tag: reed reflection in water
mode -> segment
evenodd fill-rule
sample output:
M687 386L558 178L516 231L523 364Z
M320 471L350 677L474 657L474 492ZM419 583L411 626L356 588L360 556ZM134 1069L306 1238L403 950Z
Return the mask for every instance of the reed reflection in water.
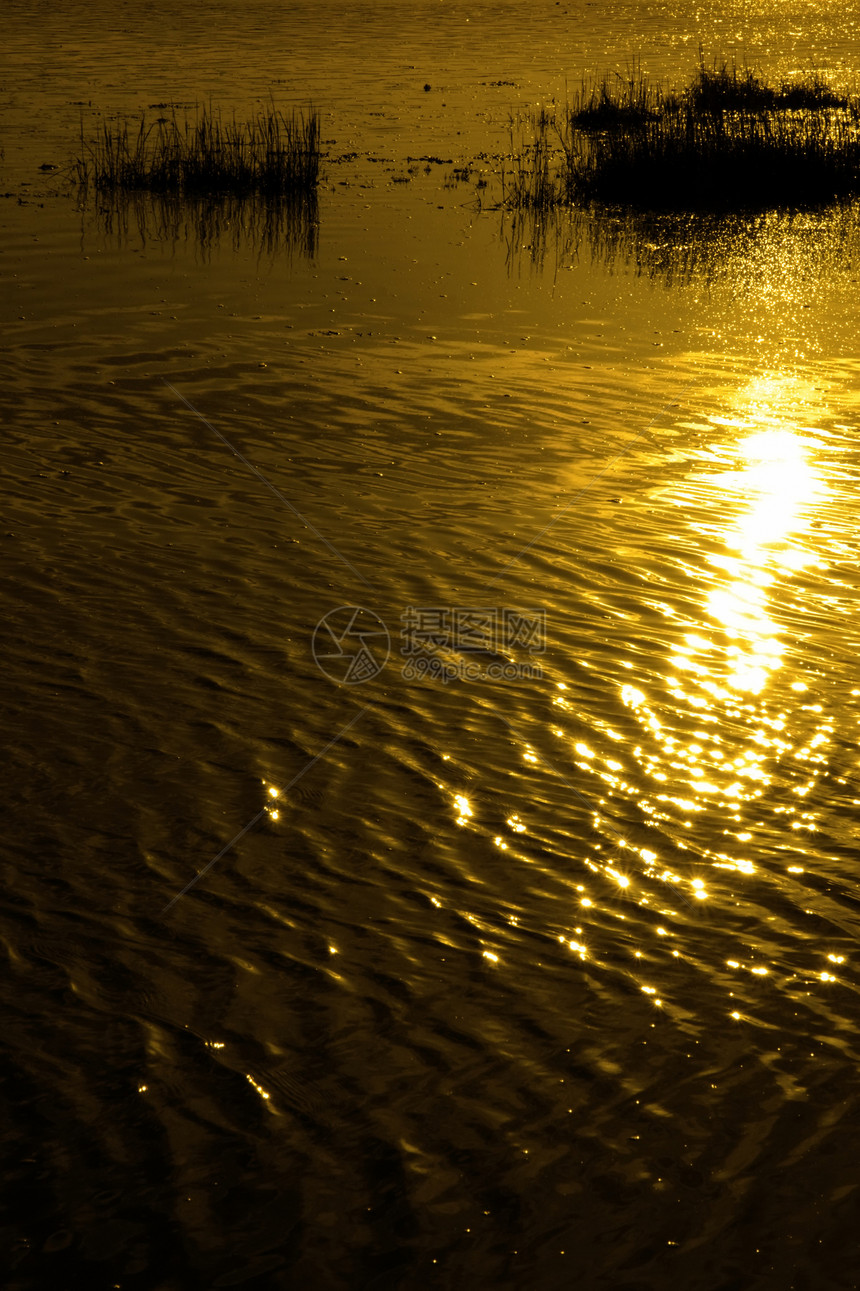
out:
M854 201L810 211L775 210L762 213L683 213L645 212L595 205L568 210L500 212L499 233L509 272L520 272L525 264L542 273L572 268L587 256L593 266L614 273L627 272L663 283L667 289L698 283L707 287L728 283L772 295L777 287L796 293L800 285L826 282L831 290L842 275L849 276L860 248L860 203Z
M315 258L319 248L320 213L317 194L294 198L255 194L198 196L138 191L113 191L84 198L81 204L82 238L91 230L115 247L162 245L173 249L186 248L205 262L217 247L228 246L235 252L248 251L269 256Z

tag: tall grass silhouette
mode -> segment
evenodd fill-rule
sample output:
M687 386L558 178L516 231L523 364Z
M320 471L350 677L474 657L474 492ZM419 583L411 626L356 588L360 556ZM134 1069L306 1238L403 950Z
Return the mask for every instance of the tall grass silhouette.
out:
M682 92L667 92L649 82L638 67L627 77L583 87L572 105L533 114L528 134L502 175L503 205L509 209L543 210L592 200L649 208L733 208L820 204L860 194L860 105L856 99L837 92L818 74L772 86L749 70L725 64L708 69L702 63L693 81Z
M82 120L79 149L73 169L80 186L105 191L145 191L178 195L229 194L237 197L255 195L277 198L304 198L316 193L320 170L320 120L317 111L284 113L273 106L244 122L226 118L210 107L199 110L193 120L161 116L150 120L143 112L136 121L102 122L92 139L86 138Z

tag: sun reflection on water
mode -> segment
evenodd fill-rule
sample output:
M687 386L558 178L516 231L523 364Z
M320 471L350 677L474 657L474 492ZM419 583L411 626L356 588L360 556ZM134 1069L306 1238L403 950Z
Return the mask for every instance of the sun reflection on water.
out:
M689 474L671 496L672 513L687 517L673 543L688 590L685 618L667 606L674 641L668 645L664 675L631 669L628 659L619 660L618 695L635 726L632 740L596 722L590 735L579 731L569 746L575 768L595 786L593 825L612 836L608 849L595 843L585 864L607 881L600 904L624 897L645 906L661 887L679 897L689 911L725 897L735 904L735 882L759 874L766 831L791 837L816 828L815 809L806 799L827 764L833 719L809 699L808 682L798 675L791 625L797 619L798 576L821 567L813 524L828 492L819 464L823 432L810 427L825 424L826 413L815 387L788 374L774 373L752 379L707 420L712 432L700 456L708 465ZM630 805L636 803L636 829L652 836L653 848L611 823L630 816ZM772 786L788 776L789 792L770 805ZM560 693L554 700L556 711L568 712L568 698Z
M721 679L707 669L701 686L715 697L728 698L732 690L757 695L765 689L773 672L782 667L785 648L770 609L774 586L781 574L818 563L814 553L801 545L797 537L820 489L820 479L810 463L808 450L797 433L786 428L771 428L754 432L741 440L736 448L742 467L720 479L728 501L734 497L745 498L746 504L725 534L725 552L711 556L712 565L723 570L726 580L711 589L706 599L706 613L723 629L725 670ZM698 647L707 643L692 633L685 640L677 666L688 666Z
M780 915L767 916L762 936L749 934L767 885L784 883L788 909L802 883L805 832L827 836L821 799L813 792L833 757L835 718L827 709L806 641L807 587L816 585L826 547L816 526L838 486L829 472L828 412L813 387L778 374L750 382L695 428L705 432L670 484L669 506L660 511L654 501L668 495L662 484L649 495L642 545L628 548L652 585L669 589L642 599L648 609L662 616L637 637L630 599L601 597L598 644L579 646L572 666L591 670L584 688L589 695L605 683L614 703L584 704L575 680L555 681L545 742L515 739L516 764L537 764L567 785L577 818L583 810L593 832L578 839L573 870L558 865L579 830L547 827L539 808L556 794L503 803L488 834L497 855L541 896L562 882L562 898L532 935L550 936L562 953L564 969L593 984L596 974L619 972L635 983L641 999L677 1022L689 1017L689 970L711 977L726 992L725 1016L762 1026L761 1003L801 976L789 976L772 943ZM482 800L450 786L454 821L471 834L494 815ZM484 927L480 954L492 966L514 963ZM815 964L814 981L833 985L842 960ZM537 967L550 960L542 948Z
M788 377L759 377L736 396L734 410L711 421L721 429L709 452L728 467L697 480L700 499L703 481L720 520L711 549L703 553L702 620L690 624L670 653L670 695L699 725L691 733L665 729L645 694L629 683L621 687L621 698L652 736L652 753L640 752L648 776L675 789L657 797L690 816L719 801L738 819L741 805L760 799L772 781L774 761L791 749L790 704L767 695L777 674L786 668L790 643L779 617L786 585L797 572L820 564L815 551L802 540L825 488L814 463L815 437L797 425L797 409L804 402L809 415L810 392ZM742 859L731 862L741 872L751 872L752 864ZM806 684L796 678L788 688L800 696ZM821 730L813 737L816 747L827 739Z

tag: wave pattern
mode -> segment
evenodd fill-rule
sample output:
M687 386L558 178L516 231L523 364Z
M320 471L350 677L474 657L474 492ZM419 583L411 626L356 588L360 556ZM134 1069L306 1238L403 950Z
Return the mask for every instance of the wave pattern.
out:
M670 1275L683 1288L850 1285L855 1162L846 1145L856 1110L857 568L856 240L849 212L703 230L679 269L642 253L641 231L588 225L542 266L514 256L494 218L463 207L424 172L408 185L329 190L313 255L284 257L228 240L203 258L194 242L115 240L97 220L55 199L4 206L2 633L6 803L0 936L5 957L4 1189L7 1285L114 1287L652 1287ZM402 77L402 119L415 123L431 79L463 108L466 54L450 54L452 24L475 25L489 44L482 80L508 79L507 41L523 43L521 7L439 6L436 18L374 3L333 23L332 64L354 88L354 49L384 34L380 79ZM391 638L387 664L356 686L330 681L313 660L313 629L330 610L360 604L380 616ZM260 4L229 46L199 12L182 38L201 58L196 94L235 74L244 96L259 92L274 7ZM653 6L616 6L605 20L583 9L566 49L614 50L630 16L678 55L695 24ZM476 653L450 635L456 609L545 615L542 635L484 642ZM136 15L155 96L174 94L177 19L156 7ZM434 613L448 682L404 674L410 609ZM55 51L62 69L44 95L56 107L103 49L97 23ZM516 73L526 88L559 56L556 13L540 12L532 57ZM298 32L294 93L312 91L307 10L278 6L282 33ZM32 104L45 61L18 27L10 64ZM368 101L354 131L405 161L399 133ZM139 92L103 70L93 85L103 109ZM8 159L24 173L36 155L12 116ZM438 74L403 66L406 46L437 58ZM428 154L451 127L440 114L418 144ZM778 17L764 14L756 38L771 45ZM853 36L841 28L831 39L847 59Z

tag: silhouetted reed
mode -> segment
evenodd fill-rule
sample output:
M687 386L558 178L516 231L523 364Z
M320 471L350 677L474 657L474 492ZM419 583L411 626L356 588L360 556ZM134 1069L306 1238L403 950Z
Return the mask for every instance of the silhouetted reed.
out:
M725 62L708 68L700 57L699 69L688 87L680 93L664 91L659 84L651 83L636 59L626 75L605 76L598 82L583 82L570 109L571 123L579 130L621 129L652 121L687 106L697 113L735 111L760 112L849 107L849 97L835 91L820 73L812 72L802 79L783 81L774 88L749 69Z
M649 84L638 68L615 85L605 80L590 91L584 86L574 106L538 112L531 118L529 134L502 173L503 207L539 211L593 200L656 209L734 208L821 204L860 193L860 104L835 92L819 74L774 88L750 72L725 65L708 69L702 64L695 79L682 93L667 93Z
M769 111L832 108L847 108L849 100L847 96L837 93L819 73L810 73L804 80L784 81L774 88L762 80L749 68L738 69L734 63L730 68L727 63L708 69L701 61L699 71L686 92L686 101L696 112L733 111L764 112Z
M572 165L559 164L559 149L563 152L567 161L567 149L571 144L571 128L565 119L559 120L557 113L548 109L542 109L527 119L527 126L532 138L524 140L515 138L515 124L511 123L510 151L501 168L502 205L509 209L528 211L548 211L572 201L574 197L573 177L574 169Z
M80 152L73 163L79 185L103 191L145 191L183 196L222 194L301 198L316 192L320 167L319 115L315 110L287 115L272 106L248 121L224 120L220 113L204 107L193 120L161 116L149 121L143 112L137 121L102 122L93 140L86 139L81 121Z
M798 113L698 112L689 104L634 131L605 133L591 139L588 149L577 153L569 183L576 197L654 207L724 207L824 203L860 192L860 142L852 118L826 110Z
M658 118L667 100L659 86L651 84L641 69L641 64L635 59L626 76L617 73L611 79L607 76L596 82L583 82L570 108L571 125L580 130L596 130L622 128Z

